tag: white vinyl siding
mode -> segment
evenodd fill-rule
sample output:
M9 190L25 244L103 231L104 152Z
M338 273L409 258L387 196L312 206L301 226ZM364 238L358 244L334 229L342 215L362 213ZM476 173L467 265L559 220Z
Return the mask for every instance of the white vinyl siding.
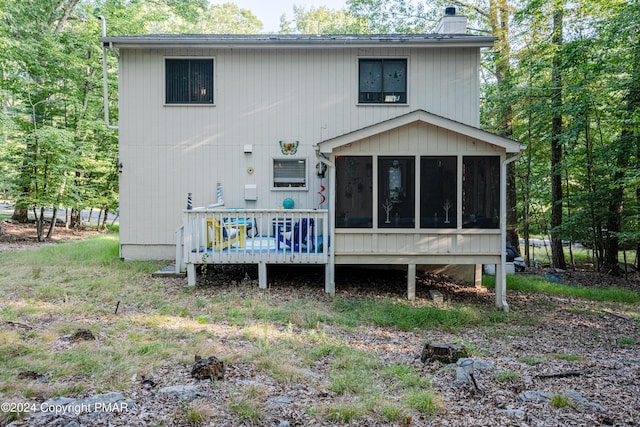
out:
M120 159L124 166L120 178L120 207L123 256L127 258L126 245L147 242L159 248L157 257L173 257L175 238L174 232L181 224L187 193L193 193L193 206L204 206L216 202L216 183L222 183L226 206L252 208L274 208L282 206L283 199L292 197L299 208L319 208L321 184L325 186L327 196L329 183L310 172L315 164L314 144L420 109L473 126L479 126L479 53L477 48L347 48L272 49L210 49L204 48L120 49L119 99ZM164 58L214 58L214 97L216 108L204 108L200 105L182 105L178 108L166 108L164 91ZM357 104L359 57L407 58L407 95L409 104L394 104L376 108ZM272 161L282 155L279 142L283 140L300 141L297 155L307 159L307 192L294 188L274 191ZM417 138L417 126L399 130L384 148L375 138L353 149L377 153L377 145L382 151L410 154L409 140ZM446 141L447 136L429 142L429 146L444 154L455 154L471 142ZM244 185L256 185L256 201L244 200ZM253 153L245 154L242 147L246 144L253 145Z

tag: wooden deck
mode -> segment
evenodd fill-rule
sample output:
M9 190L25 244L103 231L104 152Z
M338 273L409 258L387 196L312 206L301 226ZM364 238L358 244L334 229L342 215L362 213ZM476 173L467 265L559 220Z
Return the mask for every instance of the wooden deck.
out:
M301 209L289 210L277 209L273 210L251 209L196 209L184 211L183 227L178 232L178 247L176 255L178 265L186 267L189 285L196 285L196 266L206 264L257 264L259 271L259 283L261 288L266 288L267 283L266 270L267 264L329 264L328 238L329 234L326 210L305 210Z
M329 224L327 210L241 209L197 209L183 211L183 225L176 231L176 271L187 272L188 285L196 286L198 266L205 265L240 264L255 264L258 268L258 280L260 288L267 289L267 265L282 264L313 264L325 266L325 291L332 296L335 292L335 265L343 264L366 265L407 265L407 297L414 300L416 293L416 273L418 265L475 265L474 282L479 282L483 263L496 265L497 281L502 279L501 230L469 229L436 230L419 228L403 229L332 229ZM503 293L496 292L496 306L505 307Z

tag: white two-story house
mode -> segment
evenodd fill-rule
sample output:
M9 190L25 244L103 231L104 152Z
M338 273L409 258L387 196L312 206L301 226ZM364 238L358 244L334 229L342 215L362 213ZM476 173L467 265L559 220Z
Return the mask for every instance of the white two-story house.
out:
M334 265L405 265L408 272L408 297L414 298L416 266L432 264L497 264L496 304L506 309L504 268L506 167L524 148L519 143L479 129L479 84L480 50L494 45L494 37L467 35L465 17L448 15L434 34L352 35L162 35L102 37L103 47L119 57L120 249L124 259L177 259L177 268L185 267L189 284L195 284L199 265L213 263L257 263L260 286L266 287L268 264L306 263L326 265L326 292L334 293Z

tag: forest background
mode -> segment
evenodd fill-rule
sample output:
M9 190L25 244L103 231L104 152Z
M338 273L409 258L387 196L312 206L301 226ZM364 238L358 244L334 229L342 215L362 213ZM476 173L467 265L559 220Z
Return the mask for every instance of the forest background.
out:
M284 13L280 25L280 33L432 33L446 6L456 6L457 13L468 16L468 33L496 36L495 47L482 53L481 120L484 129L528 145L521 157L510 165L508 183L508 239L517 246L521 237L524 258L530 264L529 241L532 235L550 239L552 266L562 269L573 263L572 244L577 242L591 249L595 270L615 275L622 273L618 259L621 249L636 254L633 262L640 267L640 105L640 4L637 0L474 0L470 1L368 0L347 0L345 9L293 6L290 21ZM118 163L117 132L105 128L102 84L101 15L107 20L109 36L157 33L217 33L254 34L263 32L262 22L251 12L232 3L210 4L205 0L0 0L0 186L1 198L16 204L12 219L27 223L30 211L36 220L38 241L51 238L56 220L46 223L45 210L67 209L70 213L64 221L68 227L80 226L80 210L94 208L104 217L118 208ZM110 123L117 123L117 61L112 55L108 57Z

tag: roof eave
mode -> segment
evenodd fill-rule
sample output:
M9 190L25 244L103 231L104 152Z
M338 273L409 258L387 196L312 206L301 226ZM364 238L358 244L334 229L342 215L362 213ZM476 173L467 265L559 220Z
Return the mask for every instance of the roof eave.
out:
M239 48L307 48L318 47L322 48L367 47L443 47L469 47L478 48L493 47L496 37L478 36L451 36L443 35L427 37L421 40L414 37L406 38L399 36L369 38L346 37L348 38L326 36L317 38L307 37L300 39L271 37L257 38L223 38L213 36L191 37L148 37L140 36L130 37L126 36L106 37L100 38L101 42L117 48L137 49L154 48L178 48L182 47L199 48L216 48L220 49Z

